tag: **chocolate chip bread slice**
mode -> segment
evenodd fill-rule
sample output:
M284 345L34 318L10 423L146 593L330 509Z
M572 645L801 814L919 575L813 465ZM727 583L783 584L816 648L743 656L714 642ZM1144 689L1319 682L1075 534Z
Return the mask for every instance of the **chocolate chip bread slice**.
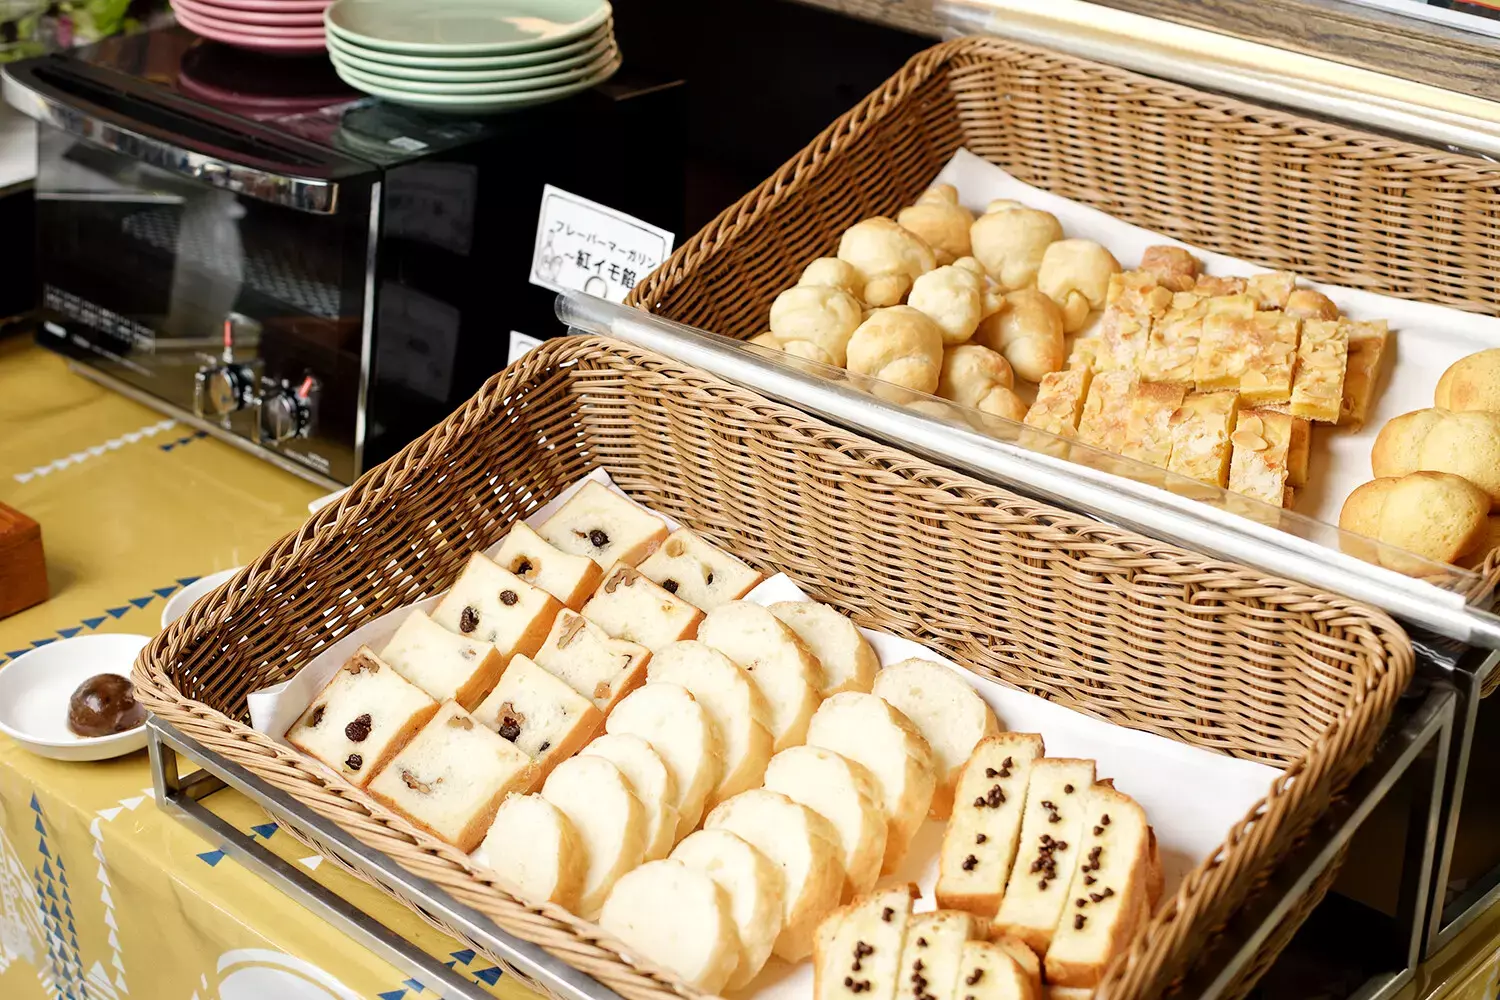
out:
M895 1000L902 953L913 901L919 895L916 885L908 884L874 893L833 912L817 928L814 946L814 1000Z
M966 910L992 919L1000 908L1016 856L1033 764L1044 754L1043 739L1037 734L1005 733L986 738L977 745L959 776L954 810L943 835L936 895L940 906Z

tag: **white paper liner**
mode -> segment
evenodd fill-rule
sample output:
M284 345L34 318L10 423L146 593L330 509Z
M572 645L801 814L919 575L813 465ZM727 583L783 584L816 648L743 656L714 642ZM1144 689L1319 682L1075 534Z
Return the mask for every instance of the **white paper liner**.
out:
M1379 430L1394 416L1433 405L1433 392L1443 371L1459 358L1500 344L1500 320L1455 309L1304 280L1302 284L1325 293L1351 320L1387 319L1392 332L1376 395L1364 427L1359 432L1317 424L1312 437L1311 470L1308 486L1297 491L1295 511L1335 525L1344 500L1354 488L1373 478L1369 456ZM1164 244L1185 247L1202 259L1209 274L1242 277L1269 270L1238 259L1209 252L1133 225L1098 210L1028 185L968 150L959 149L934 181L953 184L963 205L980 214L991 200L1007 198L1056 215L1067 237L1091 238L1108 248L1125 269L1137 267L1145 247Z
M1168 894L1174 892L1184 875L1216 850L1228 832L1268 790L1280 771L1271 766L1221 755L1155 735L1108 724L966 670L913 641L861 627L883 666L911 658L930 660L950 669L978 692L997 714L1002 729L1043 734L1047 756L1097 759L1099 778L1113 777L1117 788L1140 802L1156 830ZM318 654L293 679L248 695L253 728L280 740L335 672L362 644L379 651L413 608L430 609L442 596L436 595L365 624ZM916 909L931 909L944 823L925 821L900 871L881 880L882 885L915 881L924 891ZM805 1000L812 992L812 962L791 965L773 957L761 975L738 995L764 1000ZM764 605L808 598L798 585L784 574L777 574L756 587L745 599ZM589 480L615 488L606 472L596 469L525 520L535 528ZM477 864L488 865L482 847L470 856ZM674 530L678 523L659 514Z

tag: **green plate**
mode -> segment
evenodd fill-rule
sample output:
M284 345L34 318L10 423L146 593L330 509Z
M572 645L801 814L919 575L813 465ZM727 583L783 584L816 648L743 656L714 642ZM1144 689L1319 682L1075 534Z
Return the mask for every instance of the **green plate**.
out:
M531 52L560 46L590 34L610 19L611 6L604 0L396 0L338 0L325 11L325 23L329 31L362 46L388 52L434 55L490 55Z
M359 65L341 53L330 49L329 54L335 67L363 86L370 85L419 94L490 95L526 92L566 85L595 77L620 57L618 49L611 43L590 63L576 70L519 80L481 81L466 81L449 78L436 82L409 77L411 70L402 68L395 70L373 71Z
M414 81L451 82L498 82L514 80L545 80L549 83L563 83L565 79L553 79L569 72L582 75L589 69L590 65L613 48L613 36L608 30L589 36L590 45L577 53L553 61L513 67L485 68L469 68L453 65L472 61L461 59L428 59L436 66L424 67L395 62L388 54L355 46L330 33L327 37L329 54L336 61L341 59L351 67L369 73Z
M480 95L428 94L417 93L355 77L350 70L335 65L335 72L352 87L397 104L424 109L457 113L481 113L518 110L525 107L559 100L591 88L607 80L619 68L620 60L615 58L597 75L567 85L513 93Z

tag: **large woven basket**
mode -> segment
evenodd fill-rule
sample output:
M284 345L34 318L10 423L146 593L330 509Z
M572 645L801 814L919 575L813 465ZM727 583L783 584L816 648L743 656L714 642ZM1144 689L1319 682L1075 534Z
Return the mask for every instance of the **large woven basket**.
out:
M596 928L555 909L537 911L516 902L453 848L417 831L363 793L246 725L248 692L290 677L314 652L353 627L449 586L467 558L590 469L602 466L632 497L685 523L762 569L786 571L814 595L870 625L919 641L967 666L1091 715L1218 752L1269 762L1286 771L1210 860L1190 874L1108 976L1107 995L1134 998L1161 994L1369 755L1413 669L1409 640L1384 614L1024 499L832 427L677 363L605 339L568 338L548 342L487 383L462 409L384 464L174 624L143 651L133 673L142 698L156 714L211 751L239 764L489 917L503 930L544 947L632 1000L696 995L673 978L625 963Z
M960 146L994 163L1022 181L1199 247L1331 283L1493 315L1500 314L1500 285L1493 273L1500 246L1500 167L1488 162L1290 115L1058 53L988 37L969 37L935 46L913 57L897 74L818 135L806 148L681 246L628 296L627 303L710 332L743 339L764 332L772 299L796 280L809 260L834 253L842 230L871 215L893 216L921 193ZM1471 602L1489 604L1500 581L1499 549L1462 591Z

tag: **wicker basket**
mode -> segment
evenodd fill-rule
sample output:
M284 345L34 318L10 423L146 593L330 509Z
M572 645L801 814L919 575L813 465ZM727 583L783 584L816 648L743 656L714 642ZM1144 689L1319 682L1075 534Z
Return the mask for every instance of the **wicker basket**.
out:
M1369 755L1413 669L1409 639L1383 614L1017 497L842 431L661 357L598 338L548 341L495 379L449 419L378 468L158 637L135 664L140 696L156 714L210 750L248 769L495 921L501 929L541 946L632 1000L696 995L671 977L628 965L594 927L553 908L537 912L509 897L456 850L416 830L359 791L246 725L248 692L289 677L313 652L355 626L448 586L466 559L591 468L602 467L636 499L693 527L761 569L785 570L815 596L874 626L922 642L967 666L1096 717L1219 752L1269 762L1286 770L1262 803L1230 831L1217 855L1188 876L1107 979L1108 996L1159 996Z

